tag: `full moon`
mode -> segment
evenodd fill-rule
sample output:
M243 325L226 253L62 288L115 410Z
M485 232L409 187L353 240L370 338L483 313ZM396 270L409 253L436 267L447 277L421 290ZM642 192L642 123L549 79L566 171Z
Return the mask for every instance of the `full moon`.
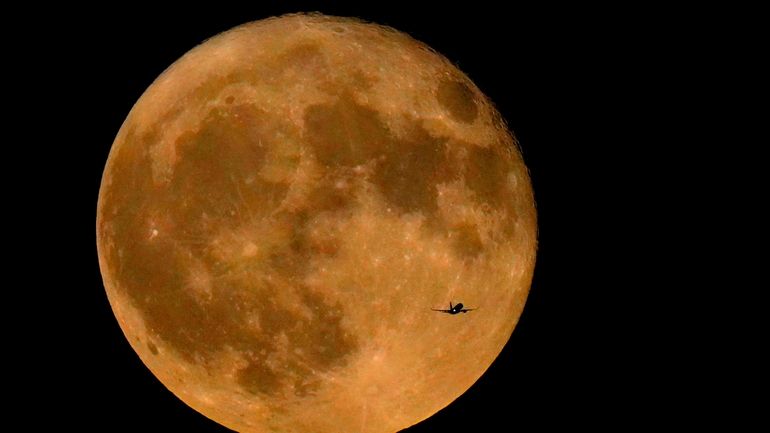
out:
M536 214L530 180L516 142L496 109L472 81L444 57L405 34L383 26L323 15L290 15L246 24L221 34L192 49L158 77L136 103L117 134L102 177L96 220L99 261L108 300L126 337L142 361L166 387L189 406L226 427L243 432L345 432L392 433L426 419L461 395L484 373L506 344L522 312L532 279L536 249ZM431 310L448 308L451 301L476 310L454 315Z

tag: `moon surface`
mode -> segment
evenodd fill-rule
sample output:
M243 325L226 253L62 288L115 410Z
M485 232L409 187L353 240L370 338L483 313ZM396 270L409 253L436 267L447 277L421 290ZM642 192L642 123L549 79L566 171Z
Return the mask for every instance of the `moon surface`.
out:
M522 312L532 279L536 247L536 214L529 176L515 141L489 100L460 70L427 46L391 28L323 15L291 15L246 24L214 37L184 55L157 78L133 107L114 141L102 179L97 212L97 239L100 265L109 302L126 337L143 362L168 389L194 409L229 428L245 432L395 432L427 418L457 398L479 378L505 346ZM436 313L430 308L447 308L450 301L479 309L459 316Z

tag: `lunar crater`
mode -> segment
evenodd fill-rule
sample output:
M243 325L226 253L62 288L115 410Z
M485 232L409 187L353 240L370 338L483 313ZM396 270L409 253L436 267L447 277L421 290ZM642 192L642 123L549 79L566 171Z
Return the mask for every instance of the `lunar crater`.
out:
M445 79L440 82L437 91L437 98L441 106L446 109L452 118L463 123L472 123L478 116L478 106L476 101L476 97L470 86L463 82L451 79Z

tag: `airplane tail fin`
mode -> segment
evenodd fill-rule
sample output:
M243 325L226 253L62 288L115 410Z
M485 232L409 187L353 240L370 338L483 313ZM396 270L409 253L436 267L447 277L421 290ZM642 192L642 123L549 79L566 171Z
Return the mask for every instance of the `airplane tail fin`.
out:
M451 301L450 300L449 306L450 304L450 308L448 309L452 310L454 308Z

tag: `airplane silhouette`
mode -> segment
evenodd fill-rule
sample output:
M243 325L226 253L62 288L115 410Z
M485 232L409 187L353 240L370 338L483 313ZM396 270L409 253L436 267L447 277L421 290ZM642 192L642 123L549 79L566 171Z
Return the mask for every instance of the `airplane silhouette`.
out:
M440 309L431 309L431 310L445 313L455 315L455 314L464 313L474 310L478 308L463 308L464 306L461 302L453 306L451 300L449 304L450 308L448 310Z

